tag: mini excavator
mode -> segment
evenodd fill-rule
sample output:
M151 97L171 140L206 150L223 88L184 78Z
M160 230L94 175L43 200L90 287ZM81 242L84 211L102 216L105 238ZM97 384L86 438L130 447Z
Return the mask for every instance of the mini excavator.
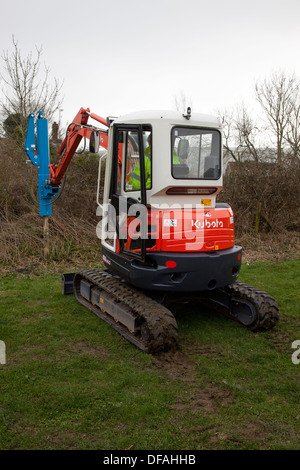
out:
M68 127L54 163L49 162L48 122L39 111L36 121L33 112L29 118L25 149L31 163L38 166L39 206L41 216L51 216L51 204L60 192L63 178L70 162L83 139L89 139L90 152L98 153L101 146L103 152L99 160L97 196L97 214L101 219L97 226L97 234L101 240L104 269L93 269L62 275L63 293L74 292L77 301L109 324L136 347L152 354L178 348L177 322L172 312L172 305L181 302L195 301L221 312L253 331L263 331L274 327L279 317L277 303L271 295L237 280L242 262L242 248L235 244L233 211L229 205L215 201L222 188L223 157L222 152L222 124L218 118L208 115L192 113L190 107L184 114L171 111L142 111L115 118L103 118L82 107ZM105 162L104 190L101 175ZM97 125L88 124L91 118Z

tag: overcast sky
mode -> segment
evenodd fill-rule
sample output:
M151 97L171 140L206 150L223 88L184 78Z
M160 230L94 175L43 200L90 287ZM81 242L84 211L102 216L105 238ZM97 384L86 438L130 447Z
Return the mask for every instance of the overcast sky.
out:
M94 0L82 1L0 0L1 9L0 50L12 51L12 34L15 38L24 56L37 46L43 46L43 59L51 71L51 76L63 80L63 121L70 122L81 106L90 107L91 111L105 117L109 115L117 116L133 111L148 109L175 109L174 97L182 93L189 98L194 112L215 113L217 109L233 106L244 100L251 109L255 107L253 92L255 80L268 76L273 70L280 69L300 76L300 0L152 0L148 2L140 0Z

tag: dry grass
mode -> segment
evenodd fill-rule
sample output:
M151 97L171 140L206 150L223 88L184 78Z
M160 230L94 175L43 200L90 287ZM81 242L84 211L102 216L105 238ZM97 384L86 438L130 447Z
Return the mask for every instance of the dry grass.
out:
M43 237L42 220L38 213L38 208L31 199L26 178L26 169L24 152L16 148L14 142L4 138L0 144L0 272L26 272L69 269L99 265L100 261L100 243L96 235L97 224L95 194L96 194L98 161L95 155L79 155L74 157L68 169L67 181L62 196L53 207L53 214L50 220L50 253L48 259L43 258ZM236 243L244 247L244 262L267 260L276 261L286 259L299 258L300 248L299 182L300 163L296 161L295 165L281 168L273 166L264 169L260 166L238 165L225 175L224 188L218 200L229 202L233 208L235 214L236 234ZM255 233L255 220L258 202L262 202L262 215L259 233ZM36 168L31 165L29 172L29 183L33 191L36 186Z
M28 184L36 199L37 168L30 165L27 174L24 153L8 139L2 139L0 143L0 266L1 272L31 272L37 270L45 270L67 265L83 267L88 263L99 263L100 255L100 244L96 234L96 226L98 222L96 215L96 195L98 162L96 156L82 155L75 156L68 170L67 180L62 196L53 207L53 214L50 220L50 251L48 259L44 260L43 247L43 220L38 214L38 207L31 198Z
M11 273L15 271L20 272L45 271L59 269L63 266L75 266L79 267L84 266L88 263L99 263L100 257L100 242L96 235L96 225L91 222L75 219L71 217L65 218L61 218L58 214L54 214L50 220L50 251L48 259L44 259L43 227L41 218L37 214L33 213L23 215L13 220L5 221L1 221L0 232L0 268L1 272Z
M26 273L37 272L61 272L65 270L70 271L90 266L95 266L101 264L101 244L96 235L96 222L88 222L70 217L67 219L55 214L50 219L50 237L51 243L49 259L44 259L43 252L43 246L42 223L41 219L36 213L32 213L23 215L12 221L2 221L0 228L0 273L22 272ZM243 246L243 263L249 263L260 261L268 261L277 262L283 260L300 258L300 232L286 232L279 234L264 233L260 234L244 234L236 238L236 243Z
M292 259L300 259L300 232L291 232L285 231L279 234L268 233L256 234L255 233L249 234L244 234L236 238L236 243L243 246L243 262L250 263L260 261L270 261L275 262Z

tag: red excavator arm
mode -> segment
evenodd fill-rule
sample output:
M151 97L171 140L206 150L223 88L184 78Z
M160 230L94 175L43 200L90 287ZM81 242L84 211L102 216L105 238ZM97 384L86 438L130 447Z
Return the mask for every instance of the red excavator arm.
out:
M58 156L55 163L49 165L50 172L49 175L50 180L49 183L53 186L59 185L66 171L68 166L76 151L83 137L90 139L92 133L95 132L99 134L101 147L106 148L108 147L108 130L102 130L87 124L89 117L100 123L108 128L109 126L109 120L90 112L89 108L85 109L81 108L70 125L69 124L65 138L58 151Z

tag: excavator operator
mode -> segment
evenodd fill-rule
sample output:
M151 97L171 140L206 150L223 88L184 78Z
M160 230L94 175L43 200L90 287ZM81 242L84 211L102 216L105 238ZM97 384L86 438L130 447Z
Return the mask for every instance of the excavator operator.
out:
M145 162L145 172L146 188L151 188L151 167L152 163L151 140L151 133L150 133L147 139L148 146L145 150L144 152ZM130 176L129 180L129 184L132 188L132 190L138 190L141 188L140 175L140 166L139 162L138 162Z
M151 188L151 176L152 154L152 147L151 145L152 137L150 132L147 139L148 147L144 150L145 164L145 172L146 188ZM132 190L138 190L141 188L140 177L140 166L139 162L138 162L130 176L129 180L129 184ZM181 163L179 158L174 149L173 151L173 164L177 165Z

